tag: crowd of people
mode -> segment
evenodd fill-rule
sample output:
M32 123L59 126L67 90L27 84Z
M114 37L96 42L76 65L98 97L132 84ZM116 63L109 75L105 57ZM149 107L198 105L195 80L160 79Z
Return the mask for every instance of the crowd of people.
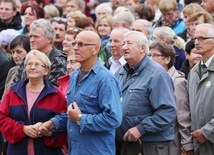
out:
M114 155L214 155L214 112L212 87L214 68L214 0L208 0L59 0L0 0L0 152L3 155Z

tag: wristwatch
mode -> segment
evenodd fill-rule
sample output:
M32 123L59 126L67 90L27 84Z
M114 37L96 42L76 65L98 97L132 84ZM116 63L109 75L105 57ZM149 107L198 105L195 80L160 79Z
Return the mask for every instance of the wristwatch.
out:
M79 120L76 122L79 126L80 125L80 121L82 114L79 114L78 118L79 116Z

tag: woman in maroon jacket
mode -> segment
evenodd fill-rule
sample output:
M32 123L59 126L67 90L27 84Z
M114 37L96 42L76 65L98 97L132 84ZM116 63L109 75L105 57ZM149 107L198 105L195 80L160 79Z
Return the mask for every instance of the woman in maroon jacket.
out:
M50 131L42 135L38 132L40 127L42 123L59 114L62 112L66 112L67 108L66 100L64 94L61 93L59 89L55 87L44 78L49 74L51 64L47 56L43 53L37 50L31 50L26 57L25 62L25 66L26 72L28 79L20 82L10 87L7 92L0 106L0 130L5 138L8 142L7 153L9 155L14 155L18 154L25 155L49 155L47 154L61 155L62 151L61 146L66 143L67 139L66 131L58 132Z

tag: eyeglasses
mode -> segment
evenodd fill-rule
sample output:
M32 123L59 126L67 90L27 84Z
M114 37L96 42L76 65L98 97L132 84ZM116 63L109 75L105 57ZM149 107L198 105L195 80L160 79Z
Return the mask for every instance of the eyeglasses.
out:
M76 28L69 28L68 30L72 31L78 34L79 33L83 30Z
M72 44L73 48L76 44L78 47L88 46L95 45L97 44L86 43L82 42L73 42Z
M155 53L151 54L153 53L149 53L148 56L151 57L165 57L163 55Z
M27 67L33 67L34 66L36 68L40 67L38 66L45 68L46 68L46 66L38 63L34 63L30 62L31 63L27 63L26 66Z
M60 22L67 23L67 19L66 18L58 17L54 17L54 19L53 17L51 21L54 22L52 21Z
M193 39L194 41L198 40L200 42L207 39L213 39L214 37L206 37L201 36L197 37L194 37Z

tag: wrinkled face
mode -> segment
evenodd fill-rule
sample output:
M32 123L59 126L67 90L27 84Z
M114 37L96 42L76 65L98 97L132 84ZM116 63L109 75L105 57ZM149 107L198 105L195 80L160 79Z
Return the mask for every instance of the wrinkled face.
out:
M31 49L36 49L40 51L45 51L43 50L47 47L46 46L51 44L51 39L49 38L45 38L45 37L44 33L42 29L38 27L39 28L36 28L32 30L31 29L29 34L30 36L30 45Z
M24 24L27 26L29 26L33 21L37 19L36 12L29 7L25 10L24 17Z
M92 38L94 37L88 36L86 35L89 33L84 32L86 33L81 33L76 36L75 41L75 45L73 45L73 48L75 52L75 60L76 62L85 63L89 61L94 58L95 54L97 57L98 51L98 46Z
M19 65L24 57L27 55L27 51L20 45L17 45L15 48L10 50L12 54L13 59L16 65Z
M53 22L52 25L54 29L55 35L55 41L53 41L59 43L63 41L65 34L66 29L65 28L65 24L60 24L57 22Z
M214 36L210 36L210 34L208 34L208 31L206 26L203 26L199 28L196 28L194 36L195 41L194 44L195 42L195 47L197 51L197 53L202 55L203 56L208 54L213 50L214 40Z
M63 51L67 53L73 48L72 44L75 40L74 41L74 36L70 34L66 34L63 41Z
M169 11L162 12L163 19L166 21L164 22L171 23L175 20L176 14L177 11L173 10L169 10Z
M67 60L67 69L69 74L71 74L74 70L80 66L80 63L75 61L75 56L73 55L68 55Z
M120 58L123 54L122 46L123 44L123 36L124 32L119 30L116 30L112 31L109 39L110 43L110 51L112 55L113 56L117 58L117 57Z
M129 35L124 37L122 49L123 49L124 57L124 58L128 63L130 65L129 61L130 62L135 62L134 65L136 65L141 59L141 57L139 57L143 54L141 53L145 53L145 46L140 46L137 40L137 38L135 34L131 34ZM130 66L133 67L135 66Z
M44 79L43 78L44 76L48 74L48 70L45 65L38 57L33 55L34 56L30 56L27 63L26 64L25 69L26 67L26 74L29 79L38 80Z
M192 22L190 22L190 31L192 35L193 33L194 35L195 31L196 26L205 22L204 19L204 17L203 16L199 16L198 19Z
M193 66L199 62L201 60L202 56L199 54L197 52L196 48L193 48L190 53L190 56L188 53L184 53L186 54L186 59L188 59L189 63L193 65Z
M16 10L14 11L12 7L12 3L6 2L2 2L0 6L0 18L3 22L8 23L10 23L12 20L14 15L15 16L16 14Z
M214 6L213 8L214 4L214 1L212 0L202 0L201 5L201 7L205 9L206 11L210 13L214 13Z
M71 1L67 3L66 8L67 13L79 10L79 8L75 1L71 0Z
M109 35L111 32L111 28L106 18L102 19L98 26L98 33L101 37L105 37Z
M67 29L72 28L76 26L76 23L74 18L69 17L67 21Z
M150 38L150 34L147 30L147 29L144 25L140 23L134 22L131 27L132 32L133 31L137 31L142 33L145 34L148 39Z

